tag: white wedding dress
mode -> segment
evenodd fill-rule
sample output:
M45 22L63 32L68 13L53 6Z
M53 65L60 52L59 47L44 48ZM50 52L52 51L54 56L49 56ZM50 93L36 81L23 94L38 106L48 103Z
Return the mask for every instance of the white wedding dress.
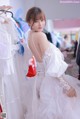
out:
M35 83L33 91L32 103L31 106L32 106L32 110L30 110L29 114L30 114L30 118L28 114L28 116L26 116L26 119L80 119L80 82L78 80L71 76L65 74L65 72L68 66L64 61L64 58L62 54L59 50L60 49L56 48L53 44L50 44L50 46L46 51L43 57L42 63L37 62L37 72L38 72L36 77L35 78ZM66 81L72 86L74 87L77 93L77 97L68 97L63 91L64 86ZM61 83L61 82L59 78L61 76L63 75L65 82Z

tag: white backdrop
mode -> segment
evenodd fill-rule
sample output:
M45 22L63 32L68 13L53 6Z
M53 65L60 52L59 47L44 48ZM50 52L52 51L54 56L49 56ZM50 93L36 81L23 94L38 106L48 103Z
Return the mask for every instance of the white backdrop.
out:
M14 12L16 9L21 8L23 9L23 17L25 17L25 15L28 9L29 8L33 6L38 6L43 9L45 13L47 18L50 19L54 19L52 20L57 19L69 19L76 18L80 18L80 13L79 15L80 7L80 3L74 3L66 4L62 3L61 5L60 0L10 0L10 3L13 7ZM4 0L0 0L2 1Z
M0 6L5 5L9 5L10 4L10 0L0 0Z

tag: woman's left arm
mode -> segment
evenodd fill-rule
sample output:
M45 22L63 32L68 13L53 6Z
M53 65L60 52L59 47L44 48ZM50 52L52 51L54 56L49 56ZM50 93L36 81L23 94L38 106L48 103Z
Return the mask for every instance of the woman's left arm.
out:
M76 97L77 95L75 90L65 79L63 75L58 78L60 80L60 84L63 88L63 92L69 97Z

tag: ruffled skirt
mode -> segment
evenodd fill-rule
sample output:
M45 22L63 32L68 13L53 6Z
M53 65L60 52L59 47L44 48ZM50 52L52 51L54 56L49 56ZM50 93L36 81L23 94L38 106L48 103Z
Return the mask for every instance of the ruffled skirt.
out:
M70 85L74 87L77 93L77 97L69 97L65 94L63 92L63 87L60 86L59 81L54 78L49 77L45 77L43 80L41 76L41 83L40 81L39 82L37 78L39 78L39 81L40 79L40 77L37 77L36 80L35 86L33 86L37 88L34 88L33 99L31 114L32 115L31 119L80 119L80 82L78 80L71 76L67 75L65 75L65 79L69 82Z

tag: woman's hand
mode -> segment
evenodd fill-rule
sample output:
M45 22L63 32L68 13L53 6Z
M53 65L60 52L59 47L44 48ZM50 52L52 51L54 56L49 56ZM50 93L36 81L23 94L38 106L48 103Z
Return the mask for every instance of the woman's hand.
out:
M63 76L59 77L60 83L60 84L63 88L63 93L64 93L69 97L76 97L77 96L76 91L70 84L69 86L69 84L65 79L64 81L64 77Z
M65 94L66 93L67 96L70 97L76 97L77 95L75 89L72 87L71 86L69 90L65 89L63 90Z

